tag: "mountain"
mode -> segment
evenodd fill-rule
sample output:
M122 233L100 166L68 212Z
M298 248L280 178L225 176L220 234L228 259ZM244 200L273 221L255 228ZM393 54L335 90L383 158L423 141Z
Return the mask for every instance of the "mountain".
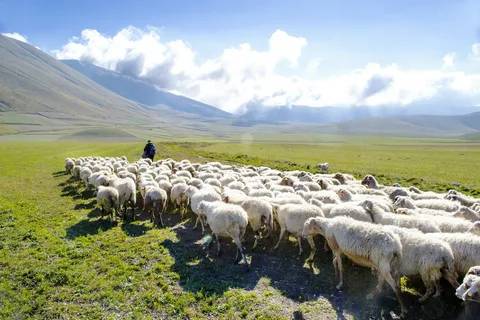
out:
M470 113L470 114L454 116L430 115L413 115L389 117L373 117L348 121L327 126L329 132L333 132L345 134L384 135L397 136L426 137L454 137L458 136L475 137L480 133L480 112Z
M122 96L131 100L151 107L164 106L171 108L177 111L195 114L206 117L231 118L231 114L217 108L194 100L183 96L173 94L157 88L153 85L143 80L99 67L87 62L83 62L76 60L62 60L62 62L81 73L102 86Z
M236 121L236 125L252 125L256 123L305 123L326 124L365 119L376 117L400 117L408 115L421 115L423 114L435 116L451 116L472 113L480 110L478 107L437 108L434 111L430 106L422 105L415 105L407 108L403 107L368 107L364 106L346 107L320 107L300 106L296 105L290 106L279 106L269 107L253 104L246 107L244 113L240 115Z
M28 44L0 35L0 108L3 117L7 117L11 123L34 122L35 118L43 123L66 122L79 119L85 123L92 121L114 122L119 123L148 121L149 117L148 110L131 101L113 93L47 54Z

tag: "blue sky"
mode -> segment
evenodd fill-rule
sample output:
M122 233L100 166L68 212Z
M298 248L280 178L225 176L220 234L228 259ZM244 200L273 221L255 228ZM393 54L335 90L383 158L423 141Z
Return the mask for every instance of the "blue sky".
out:
M445 1L441 0L431 1L317 1L141 1L43 1L1 0L0 5L0 33L17 32L27 37L29 42L50 53L59 50L75 36L79 37L84 29L92 29L107 37L112 37L129 25L145 31L149 27L157 27L156 32L163 43L180 39L193 50L198 64L210 59L218 59L226 48L236 48L242 43L249 43L252 48L260 52L268 50L269 44L268 40L276 30L282 30L292 36L304 38L307 44L303 48L294 69L280 60L275 66L276 73L288 76L297 76L308 81L350 73L373 63L385 68L393 64L404 70L434 70L442 68L443 57L449 53L454 53L456 71L471 72L480 72L480 65L472 56L472 46L480 41L480 1ZM115 69L118 61L113 64L91 59L96 64ZM186 94L186 88L168 88ZM202 94L188 94L198 98ZM317 66L313 72L311 66Z

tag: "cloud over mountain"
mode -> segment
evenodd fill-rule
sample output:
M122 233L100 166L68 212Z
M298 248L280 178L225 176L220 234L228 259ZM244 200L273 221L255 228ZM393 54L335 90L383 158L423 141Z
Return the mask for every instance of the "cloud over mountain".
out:
M438 61L438 69L406 69L396 64L384 65L373 62L350 72L327 77L321 75L321 64L316 64L314 68L301 59L309 41L303 37L291 35L282 30L277 30L269 36L267 49L257 50L248 42L224 49L217 57L199 61L193 48L185 40L163 41L157 28L140 29L129 25L111 37L92 29L84 29L79 38L75 37L54 54L57 58L84 60L108 69L140 77L149 81L157 86L219 107L228 111L237 111L254 102L267 106L281 105L338 106L403 106L437 100L448 94L459 99L451 103L480 104L480 74L469 73L455 69L455 55L448 54ZM301 76L307 70L316 70L316 75L307 79ZM480 51L475 44L472 49L474 55Z

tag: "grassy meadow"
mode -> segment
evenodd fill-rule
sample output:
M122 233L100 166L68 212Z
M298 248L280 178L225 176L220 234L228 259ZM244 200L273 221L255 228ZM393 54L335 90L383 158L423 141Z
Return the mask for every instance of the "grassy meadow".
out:
M375 278L369 270L345 263L346 285L344 291L337 291L330 253L323 252L321 242L314 265L304 265L305 255L299 258L293 238L283 242L278 251L271 250L276 237L263 241L255 251L250 250L254 240L249 235L245 242L252 269L247 272L243 266L233 264L234 247L226 244L222 257L216 258L213 249L204 248L205 241L198 230L192 230L192 221L181 221L177 214L167 214L166 228L156 228L138 211L139 218L133 222L121 222L114 224L100 218L93 196L63 172L63 158L90 155L116 156L125 155L132 161L140 157L143 142L90 142L83 141L37 142L0 142L0 319L289 319L301 315L306 319L382 318L392 309L399 311L392 292L387 291L372 302L365 300L366 293L376 285ZM383 183L397 182L438 190L445 190L453 186L472 194L480 194L480 171L477 164L480 157L479 144L449 141L405 140L359 140L349 143L338 141L314 144L246 143L177 143L157 142L158 157L187 158L197 161L214 160L257 165L262 164L282 169L304 169L313 171L317 162L329 161L333 171L352 172L359 176L368 173L376 174ZM431 299L423 305L417 304L418 292L424 290L419 284L403 281L404 296L416 316L427 318L456 318L460 312L460 304L446 291L442 299Z

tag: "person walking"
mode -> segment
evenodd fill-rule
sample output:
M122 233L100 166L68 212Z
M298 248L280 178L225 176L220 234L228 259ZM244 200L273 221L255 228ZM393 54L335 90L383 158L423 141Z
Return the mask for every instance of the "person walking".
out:
M148 140L146 146L145 144L144 151L142 157L151 159L153 161L156 152L156 148L155 145L150 141L152 140Z

